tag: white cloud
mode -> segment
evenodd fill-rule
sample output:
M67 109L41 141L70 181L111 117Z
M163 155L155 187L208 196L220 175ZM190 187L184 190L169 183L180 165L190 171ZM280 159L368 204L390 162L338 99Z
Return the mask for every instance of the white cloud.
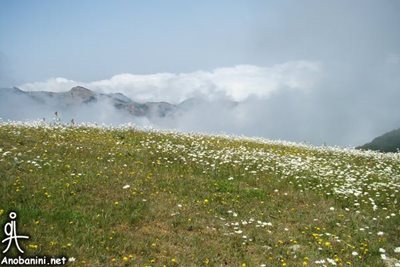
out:
M84 86L90 89L106 93L113 93L120 92L137 101L168 101L174 103L182 101L188 98L200 95L205 96L212 99L221 95L227 96L233 100L241 101L250 96L267 97L272 93L281 89L306 90L313 87L318 80L321 69L319 64L315 62L305 61L293 61L282 64L274 65L270 67L263 67L251 65L239 65L232 67L218 68L210 72L204 71L199 71L188 73L160 73L143 75L129 74L128 73L115 75L109 79L90 82L86 83L70 80L63 78L52 78L44 82L37 82L24 84L19 86L22 90L35 91L42 90L59 92L68 90L72 87L78 85Z
M67 91L80 83L75 81L66 79L64 78L59 77L57 78L51 78L43 82L38 82L28 83L18 86L21 89L28 91L45 91L58 92Z

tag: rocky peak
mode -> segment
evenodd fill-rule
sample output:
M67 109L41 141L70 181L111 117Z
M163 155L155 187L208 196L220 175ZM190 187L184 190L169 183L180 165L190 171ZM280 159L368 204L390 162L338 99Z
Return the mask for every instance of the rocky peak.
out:
M73 87L68 93L73 99L82 99L80 100L86 101L93 98L95 95L96 94L92 91L84 87L80 86L75 86L77 87Z
M92 95L93 93L92 91L84 87L80 86L77 86L72 88L71 87L70 92L71 94L88 95L88 94Z

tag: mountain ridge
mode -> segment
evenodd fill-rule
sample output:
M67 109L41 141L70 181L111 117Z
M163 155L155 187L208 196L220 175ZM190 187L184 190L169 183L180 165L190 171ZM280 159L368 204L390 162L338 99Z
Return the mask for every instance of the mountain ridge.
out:
M385 133L375 138L370 142L358 147L357 148L357 149L366 150L374 150L382 152L398 152L400 149L400 128L390 131Z
M85 104L106 103L111 104L113 107L134 117L145 117L150 118L153 116L159 116L163 117L172 115L180 106L163 101L157 102L147 102L141 103L135 101L121 93L102 93L94 91L82 86L74 86L70 90L61 92L39 91L24 91L17 87L0 89L0 95L3 99L24 97L33 101L40 106L49 106L54 108L67 109L71 109ZM23 101L21 98L21 104Z

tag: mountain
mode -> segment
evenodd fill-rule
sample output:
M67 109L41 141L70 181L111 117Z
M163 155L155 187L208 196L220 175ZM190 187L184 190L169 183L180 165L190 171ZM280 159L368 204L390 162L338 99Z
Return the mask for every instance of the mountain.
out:
M384 152L398 152L400 149L400 127L399 129L393 130L373 139L370 143L364 144L363 146L357 147L357 149L368 150L374 150Z
M24 91L16 87L10 88L0 89L0 118L12 120L50 119L56 111L68 119L83 118L87 121L90 112L90 117L98 117L95 122L106 122L110 121L114 122L116 118L107 118L116 116L120 117L119 122L123 121L127 122L142 117L150 120L154 117L160 117L173 116L179 106L165 102L151 102L139 103L120 93L115 93L107 94L95 92L82 86L76 86L65 92L31 91Z
M91 102L92 101L96 101L96 98L101 95L98 95L89 89L80 86L74 87L69 91L56 93L56 92L37 91L33 91L25 92L17 88L14 90L19 90L23 93L25 93L33 99L38 102L42 104L48 104L52 102L56 102L58 104L62 106L67 106L78 105Z

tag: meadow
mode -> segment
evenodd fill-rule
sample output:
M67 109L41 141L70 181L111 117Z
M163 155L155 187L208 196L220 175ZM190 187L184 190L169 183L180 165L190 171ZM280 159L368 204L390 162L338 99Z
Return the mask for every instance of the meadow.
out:
M330 147L317 147L301 144L250 138L139 130L131 127L110 128L106 127L8 123L3 122L0 127L0 221L2 225L9 220L8 212L17 211L19 232L29 234L30 240L21 241L26 256L45 255L65 255L69 257L69 266L356 266L400 266L400 153L382 153Z

